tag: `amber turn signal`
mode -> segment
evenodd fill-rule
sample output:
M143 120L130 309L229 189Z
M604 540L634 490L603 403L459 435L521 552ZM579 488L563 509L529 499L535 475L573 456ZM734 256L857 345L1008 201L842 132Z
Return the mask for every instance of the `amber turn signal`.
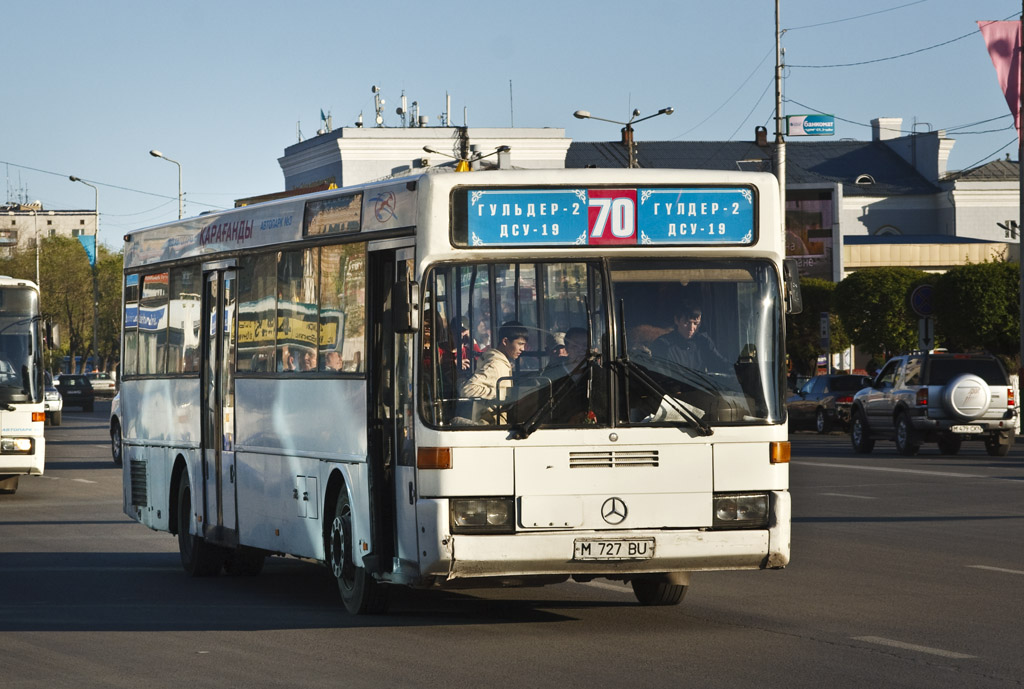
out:
M421 447L417 449L417 469L449 469L452 467L451 448Z
M789 463L790 461L791 447L789 441L777 441L770 443L770 463L775 464Z

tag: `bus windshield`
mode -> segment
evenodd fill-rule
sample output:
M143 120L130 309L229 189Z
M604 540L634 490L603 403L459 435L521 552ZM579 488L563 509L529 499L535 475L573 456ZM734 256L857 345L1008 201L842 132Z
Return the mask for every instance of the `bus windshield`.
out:
M28 289L5 289L0 294L0 404L38 402L42 400L41 380L33 363L39 355L38 326L38 300L36 293Z
M667 425L691 428L700 435L711 435L715 426L782 422L782 371L781 294L777 272L768 260L704 260L685 258L549 262L444 264L430 270L424 282L425 311L420 367L420 410L425 421L434 427L461 429L507 428L522 437L541 427Z

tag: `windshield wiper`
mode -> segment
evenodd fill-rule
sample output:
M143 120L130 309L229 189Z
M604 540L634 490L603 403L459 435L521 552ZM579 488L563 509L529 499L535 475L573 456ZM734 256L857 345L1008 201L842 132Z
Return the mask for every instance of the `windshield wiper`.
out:
M512 439L522 440L527 438L536 431L544 420L549 417L553 409L569 395L575 388L575 376L580 373L584 373L588 378L587 382L588 396L588 408L590 396L589 392L593 384L593 369L601 357L600 352L591 349L570 373L558 381L558 386L545 403L538 408L525 422L510 427L510 434Z
M667 401L674 411L696 428L699 435L706 436L713 435L714 431L710 426L694 413L679 399L648 373L646 369L632 361L626 355L622 355L613 362L626 377L632 376L650 391L661 397L663 401Z

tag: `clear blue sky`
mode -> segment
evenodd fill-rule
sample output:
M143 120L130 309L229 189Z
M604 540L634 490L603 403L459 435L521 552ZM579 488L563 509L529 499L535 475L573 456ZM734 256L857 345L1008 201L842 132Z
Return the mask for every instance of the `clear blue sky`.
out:
M373 123L372 84L382 87L387 125L400 124L394 112L403 90L436 125L449 92L454 124L462 124L464 107L473 126L560 127L575 140L617 140L618 126L572 118L576 109L623 121L634 107L646 115L671 105L676 113L639 124L637 140L750 140L757 124L774 130L774 3L770 0L664 1L557 0L416 2L192 1L169 2L49 0L6 4L4 14L5 97L0 112L0 171L5 176L6 200L41 200L46 209L92 209L93 189L66 180L72 174L100 185L101 242L118 247L125 231L177 218L177 168L147 155L154 147L182 163L187 215L231 206L234 199L284 189L278 159L295 140L297 123L308 139L320 125L320 110L332 113L334 128L351 125L360 112ZM1020 17L1019 0L863 0L858 3L782 0L783 46L786 52L785 115L820 111L836 115L836 138L869 139L872 117L903 117L905 130L945 129L956 141L948 167L959 170L1016 151L1012 121L975 21ZM865 62L860 66L811 68Z

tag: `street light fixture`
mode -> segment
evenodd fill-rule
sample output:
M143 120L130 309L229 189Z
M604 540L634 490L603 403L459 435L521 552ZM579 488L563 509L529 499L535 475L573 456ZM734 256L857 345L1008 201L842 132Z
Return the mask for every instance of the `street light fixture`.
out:
M182 182L182 172L181 165L178 161L171 159L158 150L154 149L149 152L152 157L160 158L173 163L178 167L178 201L179 219L183 219L183 205Z
M94 189L95 195L95 207L96 223L94 240L95 244L92 265L93 297L93 333L92 344L93 366L96 367L98 362L98 305L99 301L98 282L99 220L99 208L98 204L99 194L98 187L74 175L68 177L73 182L79 182ZM82 373L87 372L84 362Z
M638 164L636 158L633 134L633 125L640 122L662 115L671 115L674 111L674 107L666 107L651 115L637 119L641 113L638 109L634 109L629 120L624 122L593 116L589 111L583 110L578 110L574 112L574 116L578 119L593 119L623 125L623 135L628 147L630 168L637 168Z

